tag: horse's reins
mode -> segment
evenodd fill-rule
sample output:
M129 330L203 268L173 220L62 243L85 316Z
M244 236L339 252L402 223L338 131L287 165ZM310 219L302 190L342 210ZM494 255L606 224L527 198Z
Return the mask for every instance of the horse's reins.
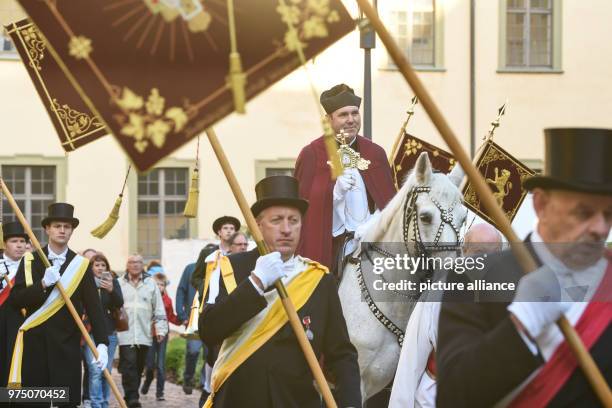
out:
M409 239L410 223L414 223L413 235L412 242L414 242L417 248L417 256L424 256L429 257L432 252L453 251L457 251L459 247L460 237L459 227L455 226L452 213L455 203L454 203L447 209L442 208L439 202L430 196L430 199L440 212L441 216L441 221L434 240L433 245L425 245L422 240L417 218L416 201L420 193L431 193L431 187L425 186L416 186L411 190L405 203L403 211L404 215L403 220L403 238L406 249L410 255ZM403 330L396 325L381 311L373 300L365 283L361 266L361 262L351 262L357 264L357 280L365 302L376 319L396 337L400 348L402 347L405 334ZM445 224L450 225L456 236L456 245L439 245L439 241ZM386 257L394 257L392 254L370 243L369 247ZM425 277L430 279L433 273L430 268L425 271ZM401 293L394 291L396 293L411 300L418 300ZM367 258L373 263L367 248L364 252ZM382 280L387 282L383 275L384 274L380 274Z

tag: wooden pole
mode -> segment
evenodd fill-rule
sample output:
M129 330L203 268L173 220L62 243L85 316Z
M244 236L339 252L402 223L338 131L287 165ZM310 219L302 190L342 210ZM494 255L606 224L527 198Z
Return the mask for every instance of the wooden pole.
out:
M337 406L310 343L300 322L294 306L288 295L285 286L280 279L275 282L275 286L278 292L291 326L298 340L298 342L303 352L327 407L336 408ZM264 241L263 236L249 207L232 169L213 128L208 128L206 131L207 136L221 166L236 200L256 243L261 255L270 253Z
M36 250L43 263L48 269L51 265L34 233L14 199L11 193L1 177L0 180L1 188L14 212L30 239L32 245ZM59 281L54 285L57 288L88 346L96 359L99 357L96 347L88 333L73 304ZM104 375L110 386L115 397L122 408L127 408L125 402L106 367L103 371Z
M497 203L489 187L464 150L440 111L413 69L403 52L397 45L372 7L367 0L356 0L362 10L370 21L393 60L395 64L418 98L427 113L468 177L483 204L498 227L512 245L512 250L525 272L529 272L537 269L537 264L529 252L512 229L510 222L501 208ZM566 318L562 316L557 323L583 371L599 398L606 407L612 407L612 393L601 373L580 338Z

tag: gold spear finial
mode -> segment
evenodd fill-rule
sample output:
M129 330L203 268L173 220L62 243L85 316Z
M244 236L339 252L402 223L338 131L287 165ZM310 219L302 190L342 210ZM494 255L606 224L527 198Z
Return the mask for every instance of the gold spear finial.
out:
M502 106L498 109L498 114L495 120L492 122L487 135L483 138L483 140L487 140L492 139L496 129L500 126L500 122L501 118L505 113L506 108L507 104L507 99Z
M389 158L389 162L392 166L399 145L403 137L406 128L411 118L414 114L415 107L419 102L416 94L411 100L411 104L408 109L406 113L407 113L407 117L400 129L390 153Z

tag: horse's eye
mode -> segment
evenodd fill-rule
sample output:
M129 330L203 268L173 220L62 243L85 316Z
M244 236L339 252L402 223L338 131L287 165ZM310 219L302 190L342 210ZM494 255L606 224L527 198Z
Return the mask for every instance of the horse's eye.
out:
M432 215L429 213L421 213L419 217L421 222L424 224L430 224L432 221Z

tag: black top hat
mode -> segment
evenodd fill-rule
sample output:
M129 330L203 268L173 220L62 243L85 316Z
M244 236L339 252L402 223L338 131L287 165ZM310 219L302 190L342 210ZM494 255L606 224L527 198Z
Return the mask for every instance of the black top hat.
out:
M20 237L24 238L28 242L29 238L22 225L18 222L9 222L3 224L3 241L7 241L9 238Z
M238 231L239 230L241 225L240 221L236 218L231 216L223 216L218 218L213 222L213 225L212 227L215 234L217 234L220 229L226 224L231 224L234 226L236 231Z
M345 84L339 84L323 92L320 96L320 102L327 114L331 114L337 110L346 106L354 106L359 107L361 102L361 98L355 95L354 90Z
M255 189L257 200L251 207L252 214L256 217L265 209L271 206L287 206L297 208L303 215L306 211L308 207L308 201L299 197L299 187L298 180L291 176L278 175L265 178L258 182Z
M525 180L523 184L526 189L530 190L537 187L547 189L558 189L608 195L612 194L612 129L576 128L553 128L544 130L545 134L545 168L543 174L530 177Z
M58 221L67 222L71 223L73 228L76 228L79 224L79 220L73 216L74 211L74 207L70 204L66 203L54 203L48 206L48 215L40 222L43 228L50 224L53 221Z

